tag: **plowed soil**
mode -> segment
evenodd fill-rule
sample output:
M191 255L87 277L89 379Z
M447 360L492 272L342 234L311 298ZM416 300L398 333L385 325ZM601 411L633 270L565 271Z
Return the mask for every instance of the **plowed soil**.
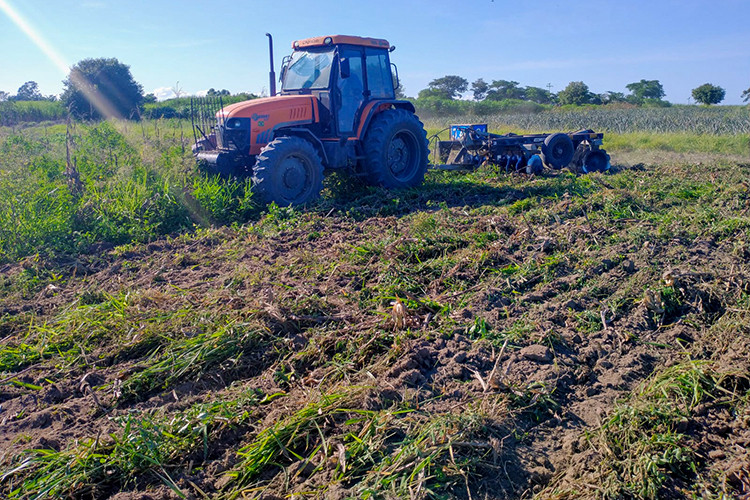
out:
M502 175L475 189L436 177L429 195L393 193L399 204L366 193L344 194L311 211L276 212L249 226L200 230L195 234L117 248L102 246L74 259L42 257L3 267L0 336L6 349L33 346L0 380L0 460L5 470L0 489L6 495L23 486L23 475L13 471L29 450L64 451L123 432L120 417L148 414L166 421L198 404L232 399L255 390L265 402L253 406L247 419L212 429L207 440L159 467L145 467L136 475L73 486L65 494L83 498L198 498L237 494L267 498L362 497L369 467L354 476L339 475L353 441L329 442L308 462L284 450L241 488L230 472L243 466L241 450L263 432L334 391L348 391L345 409L378 412L391 408L408 408L417 427L437 418L465 425L470 414L477 424L441 434L451 444L421 480L415 470L411 490L383 489L374 497L553 498L648 496L615 461L623 456L603 443L616 409L640 399L651 380L671 367L697 362L728 394L673 400L684 416L670 431L691 454L689 470L656 460L657 497L682 499L701 494L741 498L750 496L750 408L747 403L750 369L748 188L733 180L748 174L749 165L669 156L652 163L635 154L620 159L611 173L582 178L556 172L530 179ZM250 325L259 336L225 357L148 386L131 383L175 342L185 342L229 325ZM682 185L658 199L647 187L668 178L691 180L690 189L716 187L709 194L681 195ZM352 414L331 414L307 439L346 434ZM94 321L91 311L116 298L124 304L122 314ZM385 425L381 448L400 440L410 427ZM58 350L38 350L65 337ZM732 227L720 226L731 217L738 221Z

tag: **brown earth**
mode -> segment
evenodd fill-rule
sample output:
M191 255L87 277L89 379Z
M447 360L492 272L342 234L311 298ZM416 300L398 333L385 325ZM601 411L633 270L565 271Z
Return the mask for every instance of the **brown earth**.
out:
M238 366L216 366L203 374L128 400L115 397L115 381L147 365L151 348L140 345L137 330L116 345L102 344L71 365L54 357L2 375L0 390L0 463L27 449L62 450L85 438L103 439L120 428L111 418L157 408L167 416L199 402L229 398L240 389L257 388L265 394L287 394L257 408L250 422L221 430L211 442L205 460L201 452L188 456L172 470L172 479L192 497L211 496L228 484L226 473L238 463L237 450L265 427L281 420L337 384L367 387L355 399L360 409L375 410L407 402L427 414L457 414L476 409L486 417L476 440L455 444L457 454L479 454L483 460L471 476L447 486L451 495L468 498L527 498L537 493L551 497L573 484L581 496L598 496L596 471L602 455L586 438L606 421L617 401L632 394L655 372L691 357L710 361L746 381L750 370L750 341L747 326L714 336L711 326L724 316L750 279L746 255L738 252L736 239L659 239L646 221L625 220L610 228L583 215L571 216L571 201L563 196L549 208L562 220L543 223L501 213L485 215L456 206L440 222L455 234L495 233L501 237L484 248L418 249L422 263L452 251L458 258L439 264L414 287L402 287L405 309L401 318L383 298L378 311L361 309L363 290L383 290L394 275L403 278L420 265L408 249L417 236L410 218L403 216L374 216L359 220L339 214L302 214L302 223L267 236L251 230L226 228L124 248L103 248L70 261L46 260L4 266L2 276L11 281L29 266L59 272L65 278L27 293L8 292L0 302L4 318L0 333L6 346L22 342L30 320L39 325L84 302L131 293L139 311L230 311L235 317L258 321L278 340L244 352ZM692 438L701 476L722 476L728 496L750 496L750 409L741 413L710 403L697 406L683 430ZM296 461L285 474L279 466L264 471L262 498L280 498L312 491L331 498L357 496L357 484L336 483L333 469L310 475L309 466ZM159 481L145 476L129 483L126 490L95 490L90 495L118 500L160 498L174 494ZM642 291L671 279L677 280L684 300L676 313L656 312ZM510 278L502 274L485 275L486 268L541 266L560 248L586 262L564 260L549 271ZM523 328L518 338L493 342L477 332L483 324L495 332ZM645 241L637 244L624 238L611 245L600 245L613 236L644 229ZM356 249L382 242L382 251L356 260ZM688 487L672 483L664 496L681 497ZM327 425L342 428L346 424L333 418ZM22 383L43 387L31 391ZM191 331L172 332L189 338Z

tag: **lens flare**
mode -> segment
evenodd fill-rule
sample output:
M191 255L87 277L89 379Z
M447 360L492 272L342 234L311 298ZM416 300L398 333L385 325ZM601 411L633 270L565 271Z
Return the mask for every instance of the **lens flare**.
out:
M113 105L105 98L95 91L94 86L79 72L73 71L62 55L53 48L35 28L14 9L7 0L0 0L0 9L29 39L52 63L63 75L69 76L73 85L84 94L86 98L99 112L103 116L107 118L122 118Z
M31 24L27 21L5 0L0 0L0 9L47 57L62 74L68 76L75 87L82 92L88 101L106 118L123 118L113 105L104 97L96 91L94 85L78 71L72 69L62 56L37 32ZM191 203L185 201L184 206L190 211L192 218L204 226L209 226L208 222ZM121 125L124 123L115 121L115 126ZM122 135L127 142L127 135Z

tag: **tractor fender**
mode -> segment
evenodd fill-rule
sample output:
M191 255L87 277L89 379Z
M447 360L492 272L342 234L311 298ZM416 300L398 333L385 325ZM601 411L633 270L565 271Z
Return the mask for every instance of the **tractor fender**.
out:
M286 135L300 137L309 141L313 146L322 159L324 165L328 165L328 158L322 142L311 130L301 127L296 127L294 128L284 128L275 130L274 138Z
M362 111L360 122L360 125L357 131L357 139L363 140L369 126L370 122L375 115L390 108L404 109L414 114L416 110L414 106L410 101L402 100L378 100L376 101L372 101L366 104Z

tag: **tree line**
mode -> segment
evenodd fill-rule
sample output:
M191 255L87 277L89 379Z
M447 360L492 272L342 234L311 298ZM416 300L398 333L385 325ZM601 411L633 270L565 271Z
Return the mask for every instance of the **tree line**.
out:
M173 106L157 102L156 95L143 93L143 87L133 78L128 65L122 63L115 58L88 58L76 63L63 83L65 88L59 97L42 95L35 81L25 82L14 95L0 90L0 105L5 101L10 103L51 101L64 105L65 109L76 118L94 120L107 116L126 118L139 118L143 115L150 118L171 117L180 117L188 113L189 103L181 102ZM492 80L488 82L481 77L470 84L466 78L455 75L447 75L429 82L428 87L419 92L418 99L431 101L454 101L470 90L475 102L488 102L488 109L493 109L503 102L526 101L540 109L544 105L576 105L622 103L638 105L669 106L663 86L658 80L643 80L626 84L629 94L611 91L600 94L592 92L583 81L570 82L563 90L556 93L551 92L551 85L547 89L533 86L521 86L519 82L507 80ZM724 100L726 93L722 87L707 83L692 90L692 97L696 102L707 105L719 103ZM207 95L243 100L258 97L253 94L243 93L233 96L225 89L218 90L211 88ZM173 90L179 102L182 92L178 83ZM741 96L745 102L750 101L750 87ZM0 114L8 115L11 108L0 106ZM406 98L400 88L399 98Z
M87 58L76 63L63 83L63 92L59 97L54 95L46 96L42 95L36 82L29 81L20 86L15 95L0 90L0 105L7 103L11 106L0 106L0 115L9 115L1 117L11 119L16 115L21 116L26 109L19 110L17 104L38 101L56 102L56 106L62 105L74 117L85 120L97 120L106 116L133 119L143 116L150 118L173 117L182 117L186 112L184 108L189 109L189 103L180 102L178 107L171 107L166 104L157 103L155 94L144 94L142 85L135 81L128 65L122 63L115 58ZM249 93L242 93L233 97L228 90L210 88L206 95L244 100L258 97ZM173 90L178 102L183 94L178 83ZM9 120L0 120L2 124Z
M32 81L27 81L18 88L17 93L13 95L5 91L0 90L0 102L10 101L8 102L27 101L57 101L57 96L53 95L43 96L39 90L37 82Z
M669 102L663 99L666 94L660 81L642 79L638 82L633 82L626 85L629 94L611 91L600 94L593 93L583 81L572 81L562 90L557 93L551 92L551 85L547 89L530 86L520 86L519 82L506 80L493 80L488 83L481 77L470 84L466 78L455 75L447 75L430 81L427 88L419 91L417 99L434 99L453 100L457 99L470 90L475 101L492 101L515 100L527 101L544 105L574 105L579 106L589 104L629 103L635 105L669 106ZM717 104L724 100L726 93L724 89L713 84L707 83L692 90L692 97L698 103L706 105ZM750 100L750 87L740 95L746 103Z

